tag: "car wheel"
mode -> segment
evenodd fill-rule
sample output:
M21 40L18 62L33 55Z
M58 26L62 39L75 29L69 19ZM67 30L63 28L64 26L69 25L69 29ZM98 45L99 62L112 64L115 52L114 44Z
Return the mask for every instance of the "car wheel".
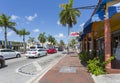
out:
M17 54L16 57L17 58L21 57L20 54Z
M2 62L0 62L0 69L2 66Z
M47 52L45 55L47 56Z

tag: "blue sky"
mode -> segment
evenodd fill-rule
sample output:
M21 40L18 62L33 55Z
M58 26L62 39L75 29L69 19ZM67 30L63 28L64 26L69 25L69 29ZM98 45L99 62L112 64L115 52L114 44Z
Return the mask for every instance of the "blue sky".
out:
M11 16L11 21L16 22L16 28L19 29L19 30L24 28L31 33L29 36L26 36L26 42L28 39L28 37L35 37L36 39L36 41L38 41L37 39L39 34L43 32L47 33L46 34L46 35L50 35L49 34L55 37L58 41L61 40L67 41L68 30L67 26L65 27L60 25L59 22L59 14L61 10L61 8L59 8L59 5L63 3L68 3L69 0L0 0L0 14L4 13L9 16ZM93 11L94 10L80 10L81 12L81 16L76 18L78 23L71 29L71 32L75 32L83 30L82 29L83 24L89 19ZM92 5L96 5L98 2L98 0L74 0L73 8L74 7L78 7ZM11 41L22 41L22 38L14 33L14 32L8 29L7 31L8 33L8 40ZM4 40L4 32L3 34L4 29L2 28L0 28L0 40Z

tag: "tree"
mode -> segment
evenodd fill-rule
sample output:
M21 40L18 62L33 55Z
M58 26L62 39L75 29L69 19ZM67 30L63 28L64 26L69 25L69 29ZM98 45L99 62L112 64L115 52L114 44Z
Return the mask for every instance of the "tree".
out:
M29 43L33 43L35 39L34 37L29 37L28 42Z
M74 23L74 26L77 22L76 17L77 15L79 18L80 14L80 11L78 9L74 9L73 6L73 0L70 0L69 3L65 4L60 4L60 7L64 9L62 10L61 11L59 15L60 19L60 23L64 26L68 25L68 36L70 32L70 27L71 29Z
M4 28L4 36L5 40L4 38L5 42L5 48L9 47L8 46L7 41L7 28L8 28L16 32L17 34L17 29L15 27L16 23L15 22L11 22L10 20L10 16L5 16L7 15L3 14L1 15L0 16L0 26Z
M70 42L70 46L73 47L75 46L76 42L75 38L74 40L73 38Z
M60 46L64 46L65 44L63 40L60 40Z
M55 45L56 41L54 37L51 35L50 35L46 38L49 40L47 41L51 43L49 44Z
M52 43L54 44L52 45L56 45L57 43L56 39L54 38Z
M40 34L39 33L38 39L40 42L40 44L41 42L43 47L43 45L46 41L46 39L45 32L44 32Z
M24 49L24 53L26 50L26 46L25 39L25 35L29 35L31 33L29 32L28 32L24 29L17 31L17 34L23 37Z

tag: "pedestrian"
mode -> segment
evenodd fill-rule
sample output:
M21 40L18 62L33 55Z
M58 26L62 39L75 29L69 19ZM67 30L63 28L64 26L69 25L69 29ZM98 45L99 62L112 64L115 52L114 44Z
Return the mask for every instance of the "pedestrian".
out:
M67 49L66 47L67 50L68 55L69 53L69 49L67 45Z

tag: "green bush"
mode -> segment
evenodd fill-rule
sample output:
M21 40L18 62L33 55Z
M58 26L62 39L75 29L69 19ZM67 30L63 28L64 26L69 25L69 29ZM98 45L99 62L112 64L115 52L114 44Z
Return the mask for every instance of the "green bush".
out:
M101 63L99 58L98 57L96 58L92 59L94 60L89 60L88 62L88 66L87 67L90 73L91 73L97 76L97 75L104 74L105 74L105 70L104 65L105 67L104 63Z
M87 64L87 60L88 61L92 59L92 55L88 52L84 52L84 51L79 54L79 59L85 63Z
M87 67L90 73L91 73L97 76L97 75L104 74L106 73L105 69L105 65L109 63L110 61L114 59L114 56L111 56L113 57L109 57L111 58L107 60L109 61L105 61L101 62L100 59L100 57L96 57L92 60L89 60L88 63Z

